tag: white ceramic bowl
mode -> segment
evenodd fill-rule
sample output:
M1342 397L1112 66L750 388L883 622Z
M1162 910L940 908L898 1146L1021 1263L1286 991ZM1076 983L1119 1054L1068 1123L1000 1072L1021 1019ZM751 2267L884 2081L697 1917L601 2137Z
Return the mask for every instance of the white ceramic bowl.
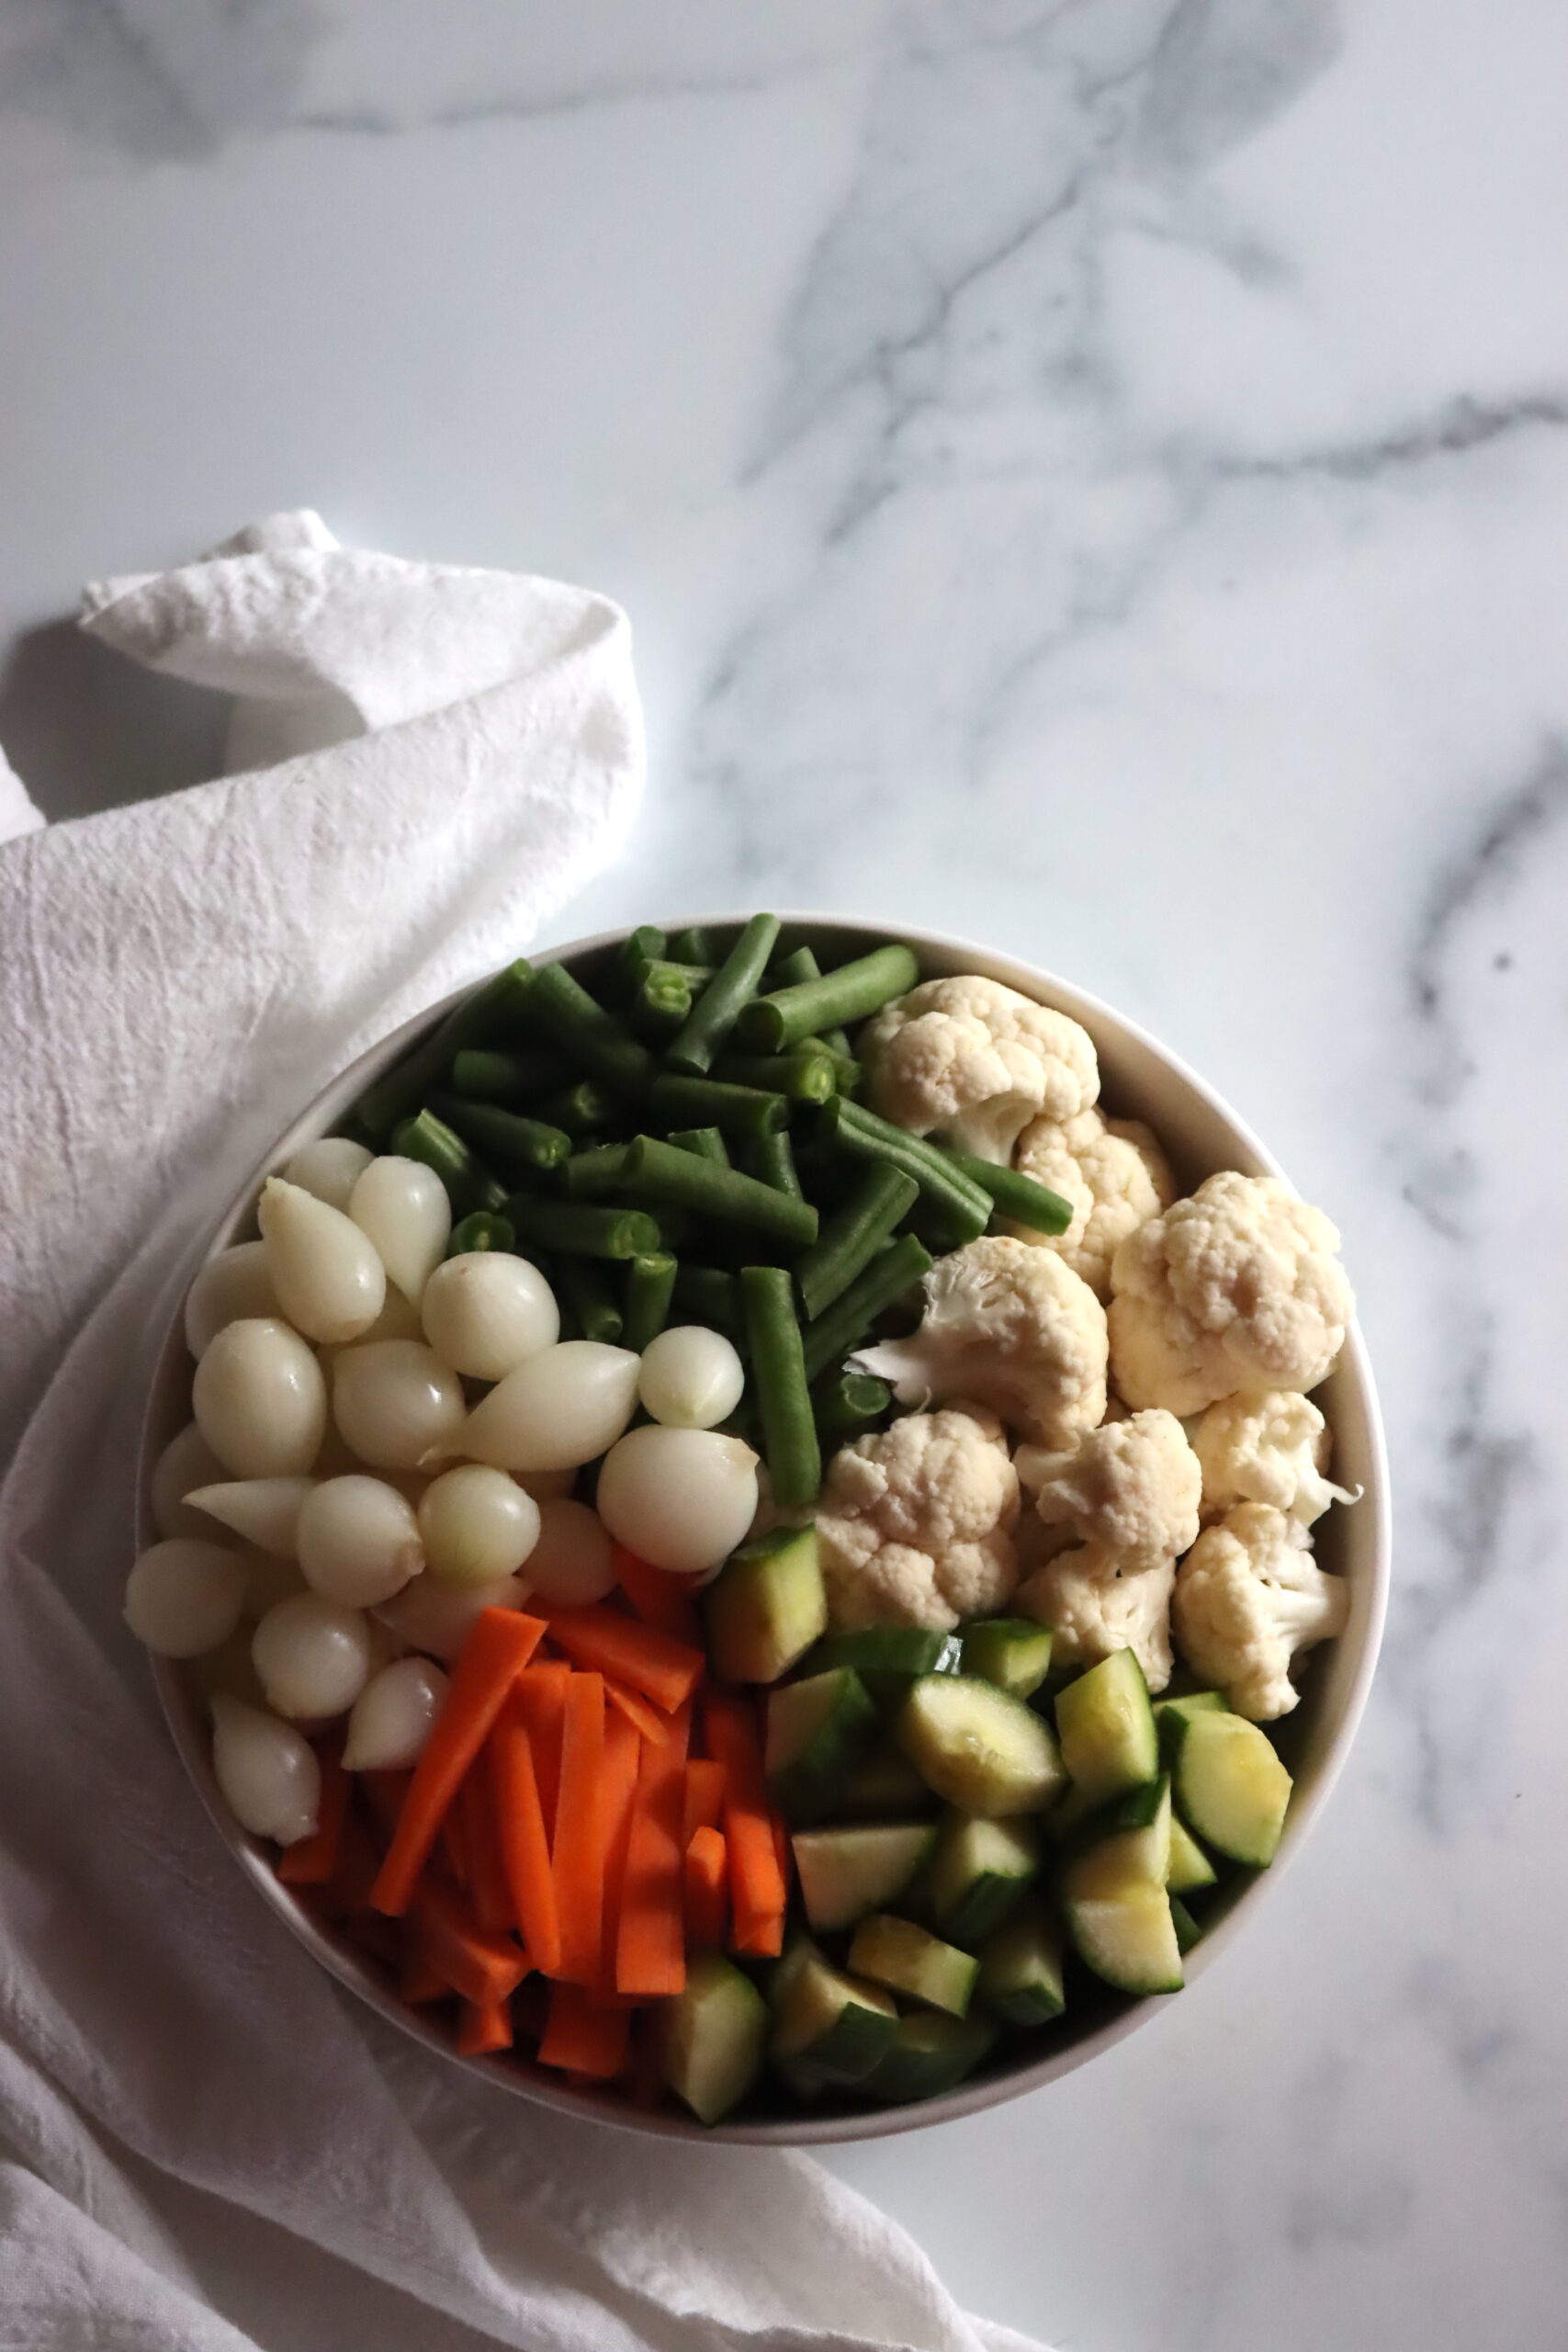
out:
M447 2035L428 2014L405 2007L367 1956L319 1925L275 1875L267 1849L239 1826L215 1785L205 1717L177 1668L160 1660L153 1670L175 1741L213 1818L255 1889L329 1970L391 2021L443 2054L536 2101L654 2136L797 2145L875 2138L973 2114L1066 2075L1162 2012L1162 2002L1106 1996L1089 2013L1070 2014L1020 2058L1005 2058L947 2096L908 2107L853 2113L787 2113L707 2129L671 2110L641 2112L609 2094L573 2088L519 2055L459 2060ZM1280 1853L1269 1872L1233 1880L1208 1914L1210 1927L1185 1963L1190 1982L1206 1973L1262 1903L1306 1837L1344 1763L1367 1696L1383 1625L1390 1566L1388 1475L1380 1414L1364 1346L1355 1327L1321 1396L1334 1435L1334 1477L1363 1495L1352 1509L1336 1508L1316 1531L1323 1565L1347 1577L1352 1601L1345 1634L1312 1655L1301 1704L1280 1728L1280 1746L1295 1776L1295 1792ZM918 952L926 976L976 970L1077 1018L1096 1040L1108 1110L1145 1119L1161 1137L1184 1192L1218 1169L1281 1175L1278 1162L1217 1096L1145 1032L1055 976L965 942L897 927ZM210 1238L211 1255L252 1229L259 1182L305 1142L332 1129L372 1078L394 1061L448 1004L410 1021L339 1076L281 1136ZM189 1416L190 1364L177 1316L162 1349L142 1438L139 1544L152 1540L149 1483L159 1451ZM890 934L878 927L810 915L785 918L840 960ZM570 943L536 959L570 961L615 943L619 932ZM716 925L737 922L732 915L696 919Z

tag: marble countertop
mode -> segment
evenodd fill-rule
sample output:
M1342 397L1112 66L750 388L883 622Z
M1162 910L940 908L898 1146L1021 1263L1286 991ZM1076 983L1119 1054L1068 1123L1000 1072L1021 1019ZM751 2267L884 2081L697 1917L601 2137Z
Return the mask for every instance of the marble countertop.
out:
M973 933L1057 968L1150 1025L1218 1084L1342 1226L1389 1417L1397 1500L1396 1589L1382 1669L1352 1763L1306 1852L1223 1966L1143 2032L1068 2082L976 2122L848 2152L836 2167L912 2228L967 2306L1087 2352L1276 2352L1559 2343L1568 2298L1565 1480L1559 1368L1568 1297L1562 1186L1568 957L1568 17L1553 0L1366 0L1341 22L1322 0L582 0L571 11L384 0L77 8L36 0L0 17L0 739L51 816L70 815L212 771L218 715L201 697L124 670L63 626L83 577L178 560L262 511L312 502L345 537L590 581L630 608L652 739L652 783L635 854L572 913L573 930L698 901L853 908Z

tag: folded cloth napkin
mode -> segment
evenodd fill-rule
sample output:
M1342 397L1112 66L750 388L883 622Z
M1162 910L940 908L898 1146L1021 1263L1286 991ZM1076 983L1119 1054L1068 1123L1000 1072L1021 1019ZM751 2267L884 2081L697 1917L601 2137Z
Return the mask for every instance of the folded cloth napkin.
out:
M169 673L236 695L231 749L246 771L150 804L43 830L0 763L0 1435L12 1457L0 1494L0 2347L203 2352L367 2344L452 2352L499 2343L541 2352L878 2345L971 2352L1022 2340L961 2313L897 2229L804 2156L650 2142L539 2109L446 2066L337 1989L243 1882L186 1780L155 1712L146 1666L118 1617L131 1541L134 1448L151 1357L215 1215L289 1116L357 1049L447 988L511 956L622 842L640 793L643 751L626 617L605 599L557 582L343 549L314 515L275 516L188 568L90 589L85 624L107 643Z

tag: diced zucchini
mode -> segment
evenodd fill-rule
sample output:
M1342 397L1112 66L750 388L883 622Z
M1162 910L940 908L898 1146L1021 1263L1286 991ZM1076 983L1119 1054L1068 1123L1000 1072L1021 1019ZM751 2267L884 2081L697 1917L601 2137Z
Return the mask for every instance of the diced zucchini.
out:
M1066 1782L1062 1764L1050 1727L1022 1702L969 1675L938 1675L921 1678L913 1684L896 1721L898 1741L935 1793L971 1815L994 1818L1041 1810L1054 1800Z
M1207 1855L1179 1818L1173 1816L1170 1826L1170 1858L1167 1884L1172 1896L1216 1884L1216 1873Z
M1292 1788L1292 1778L1261 1728L1240 1715L1205 1712L1187 1717L1179 1731L1175 1767L1175 1795L1185 1821L1208 1846L1235 1861L1259 1868L1269 1864L1278 1847Z
M1167 1884L1169 1868L1173 1815L1169 1776L1162 1774L1157 1780L1127 1792L1097 1814L1081 1834L1080 1848L1117 1846L1128 1866L1162 1889Z
M911 1679L929 1673L959 1672L963 1644L959 1636L915 1626L891 1624L828 1634L823 1642L818 1664L821 1667L848 1667L860 1675L891 1675Z
M1047 1678L1054 1639L1050 1628L1026 1619L998 1618L974 1622L965 1626L963 1636L963 1671L1002 1689L1020 1700L1029 1699Z
M802 1896L810 1926L821 1933L852 1927L860 1918L894 1902L929 1857L937 1834L933 1825L902 1824L843 1827L800 1832L791 1840Z
M965 2015L978 1972L978 1963L971 1955L932 1935L913 1921L876 1913L860 1922L851 1944L847 1963L852 1973L885 1985L896 1993L957 2017Z
M751 1980L716 1951L702 1951L691 1956L684 1990L662 2002L656 2027L659 2063L667 2084L705 2124L713 2124L728 2113L750 2087L761 2069L768 2033L768 2007Z
M1179 1895L1172 1894L1168 1898L1173 1928L1179 1952L1184 1955L1201 1939L1202 1928Z
M857 2083L872 2071L892 2043L898 2018L892 1997L875 1986L859 1983L814 1954L807 1959L774 2005L771 2053L776 2064L804 2068L820 2080L844 2084Z
M1148 1846L1153 1831L1144 1828L1107 1839L1078 1855L1066 1866L1062 1882L1063 1910L1068 1931L1081 1958L1094 1973L1121 1991L1146 1996L1179 1989L1183 1982L1181 1960L1163 1878L1150 1875Z
M1041 1905L1032 1903L989 1939L981 1951L977 1996L992 2011L1014 2027L1026 2028L1048 2022L1064 2012L1065 2003L1061 1939L1058 1928Z
M859 2086L864 2096L886 2103L904 2103L941 2096L953 2089L983 2062L993 2045L994 2032L987 2019L976 2015L961 2019L928 2009L908 2014L899 2019L891 2044L874 2071Z
M1039 1838L1032 1824L1021 1818L996 1821L953 1815L941 1826L928 1878L932 1916L943 1935L966 1947L973 1947L999 1927L1041 1871Z
M737 1551L705 1594L706 1626L714 1672L721 1681L768 1683L777 1680L819 1638L828 1618L815 1527L778 1529Z
M795 1929L790 1935L779 1958L764 1966L764 1977L770 2007L775 2009L794 1980L810 1959L823 1957L817 1944L802 1931Z
M1168 1762L1172 1762L1185 1723L1195 1713L1228 1712L1227 1702L1218 1690L1206 1690L1176 1698L1164 1698L1155 1702L1153 1711L1162 1758Z
M886 1744L873 1749L847 1776L835 1809L841 1817L852 1820L892 1820L915 1816L931 1810L935 1800L911 1761L895 1746Z
M1123 1648L1063 1688L1055 1699L1055 1716L1063 1759L1079 1802L1095 1805L1156 1777L1159 1769L1158 1743L1146 1684L1134 1652Z
M836 1812L845 1780L874 1736L881 1718L855 1671L840 1668L773 1688L768 1697L765 1763L769 1785L789 1820L806 1823Z

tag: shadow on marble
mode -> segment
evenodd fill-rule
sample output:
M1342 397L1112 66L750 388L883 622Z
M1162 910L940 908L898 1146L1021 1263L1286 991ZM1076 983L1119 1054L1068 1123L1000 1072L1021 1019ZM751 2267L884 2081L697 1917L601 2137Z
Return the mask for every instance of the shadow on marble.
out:
M0 744L35 802L51 821L96 814L209 779L220 773L231 701L223 695L151 673L82 633L73 619L58 619L25 631L15 640L0 672Z

